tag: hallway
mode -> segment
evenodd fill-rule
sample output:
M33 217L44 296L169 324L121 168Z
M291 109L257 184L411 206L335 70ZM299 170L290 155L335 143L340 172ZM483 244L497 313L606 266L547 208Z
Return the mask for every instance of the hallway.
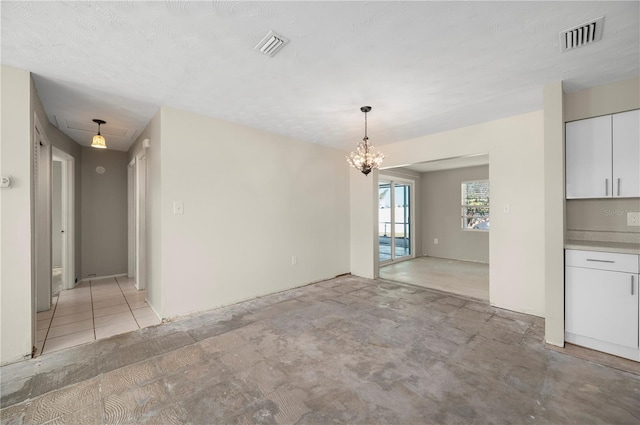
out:
M81 283L74 289L61 291L58 297L54 297L52 306L49 311L38 313L37 334L37 349L36 356L52 352L161 323L159 319L145 301L146 291L136 291L134 279L123 276L89 281Z

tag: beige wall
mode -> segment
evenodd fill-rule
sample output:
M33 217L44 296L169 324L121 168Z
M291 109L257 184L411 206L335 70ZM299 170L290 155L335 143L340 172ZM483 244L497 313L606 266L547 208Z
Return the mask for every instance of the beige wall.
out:
M160 113L160 147L153 136L148 155L159 154L159 158L148 160L150 203L158 202L159 228L151 228L152 237L160 239L160 261L156 264L151 253L151 269L160 266L159 275L151 273L149 285L161 289L159 299L150 302L162 317L170 317L229 304L335 276L349 271L349 205L348 170L344 163L344 152L275 135L164 106ZM184 204L184 215L173 215L173 204L177 200ZM162 184L156 186L151 175L159 170ZM296 256L298 264L292 265L292 256Z
M640 77L636 77L631 79L621 81L580 91L568 93L564 94L564 121L566 122L632 110L640 108Z
M489 263L489 231L466 231L461 229L461 185L462 181L485 180L489 179L489 165L482 166L461 168L423 173L421 181L422 185L421 198L422 212L421 216L422 225L422 237L423 255L435 257L474 261ZM438 244L434 244L434 238L438 238ZM492 208L491 214L498 210Z
M544 190L544 201L539 214L544 224L541 230L544 237L542 265L544 272L545 317L545 338L547 343L559 346L564 346L564 239L565 235L564 166L564 140L563 95L562 82L555 82L544 87L543 95L544 101L544 176L543 180Z
M0 364L6 364L30 357L32 344L33 311L32 296L32 279L31 200L31 134L30 77L29 72L1 65L0 74L0 175L12 177L12 187L0 191Z
M539 225L523 225L523 223L540 223L540 210L530 205L544 205L544 127L542 110L530 113L383 146L386 157L385 166L389 167L474 154L490 154L489 170L492 204L497 212L492 214L489 260L491 264L490 283L490 301L491 305L540 316L544 316L544 236ZM351 239L351 252L359 253L358 258L352 255L351 271L357 274L372 274L370 259L375 254L373 247L374 233L368 226L355 223L352 218ZM368 187L362 184L354 185L352 174L351 216L363 223L376 215L376 206L366 202ZM502 210L505 205L510 205L510 213L506 214Z
M81 249L82 253L81 278L107 276L127 273L127 153L119 151L82 147L80 174L82 183L81 188ZM105 173L101 175L95 171L99 165L106 169Z
M633 227L627 226L627 211L640 211L640 198L625 198L623 199L591 199L567 200L566 207L566 220L567 230L605 231L611 232L640 233L640 227Z

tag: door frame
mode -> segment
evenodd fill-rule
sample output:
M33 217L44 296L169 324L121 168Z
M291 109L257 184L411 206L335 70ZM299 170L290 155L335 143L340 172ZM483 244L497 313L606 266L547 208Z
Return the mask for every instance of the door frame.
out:
M135 264L136 288L140 290L146 289L146 156L144 151L135 156L135 188L134 192L135 202Z
M33 204L33 259L34 277L32 286L33 290L34 316L34 329L37 322L37 312L47 311L51 308L52 294L52 274L51 205L52 157L51 146L36 113L34 113L33 145L33 156L32 172L33 190L32 194ZM35 331L32 339L35 341Z
M409 186L409 198L410 202L409 209L410 217L409 221L410 255L397 258L395 258L395 237L391 237L391 260L379 261L379 249L374 253L377 257L378 267L382 267L388 265L416 258L415 249L415 205L416 201L415 192L416 181L415 180L388 175L380 173L378 175L377 188L375 196L379 196L379 189L380 181L388 181L391 183L390 188L391 200L394 205L395 195L394 191L396 182L400 184ZM379 248L379 205L376 209L376 244ZM391 205L391 220L395 222L395 206ZM392 236L395 232L395 223L392 225Z
M127 277L130 278L135 278L136 260L136 196L135 192L136 182L136 170L135 165L136 161L135 157L128 163L127 172L128 210L128 254Z
M64 290L73 289L76 283L75 262L75 158L55 146L52 146L52 160L55 159L62 163L62 188L61 192L62 202L62 214L63 220L62 225L64 233L62 240L62 287Z

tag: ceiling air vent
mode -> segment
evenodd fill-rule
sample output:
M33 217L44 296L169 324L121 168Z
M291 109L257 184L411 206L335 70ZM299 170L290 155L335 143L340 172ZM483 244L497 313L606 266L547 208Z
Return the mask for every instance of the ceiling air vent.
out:
M282 36L270 30L265 37L256 45L254 49L259 51L267 56L272 57L282 49L289 41L289 40Z
M561 52L563 52L601 40L604 16L596 19L564 31L559 34L560 38L560 46Z

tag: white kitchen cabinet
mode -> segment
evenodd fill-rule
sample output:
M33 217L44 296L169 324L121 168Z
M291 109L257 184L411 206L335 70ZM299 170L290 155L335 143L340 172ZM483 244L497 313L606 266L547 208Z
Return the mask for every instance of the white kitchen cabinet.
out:
M567 123L565 127L566 159L566 199L595 198L640 197L640 109L627 112L581 120Z
M614 197L640 197L640 109L628 112L616 114L612 116L613 138L613 191Z
M611 116L604 116L566 123L566 199L583 198L600 198L612 196L612 123Z
M640 325L638 283L640 265L639 255L609 253L575 250L565 250L565 341L631 359L640 361L639 329Z

